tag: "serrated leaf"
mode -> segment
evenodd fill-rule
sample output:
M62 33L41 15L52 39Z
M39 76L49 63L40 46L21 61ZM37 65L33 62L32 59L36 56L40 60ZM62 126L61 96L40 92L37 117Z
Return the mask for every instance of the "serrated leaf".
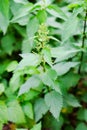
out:
M32 88L38 87L41 83L40 79L36 76L34 76L30 77L20 88L18 96L19 94L19 96L27 92Z
M35 119L37 123L48 110L48 108L44 100L45 99L40 98L36 100L34 105ZM38 110L39 110L39 111L38 112Z
M48 86L52 89L60 93L61 95L61 92L58 82L55 82L55 81L57 77L56 72L55 74L55 70L54 72L50 69L51 70L46 71L48 72L42 73L40 74L39 77L43 83L43 84ZM53 75L50 74L52 74L53 72Z
M18 102L19 101L12 101L8 103L8 113L9 117L8 115L8 120L13 122L17 124L21 124L26 122L24 114L20 105Z
M57 92L55 91L53 91L45 95L45 101L47 105L49 108L49 110L56 119L59 119L60 114L63 104L63 100L62 95L61 95Z
M53 67L53 69L57 72L58 76L64 75L66 73L72 68L77 66L78 64L79 66L79 62L62 62L55 64Z
M38 54L28 53L26 54L21 54L22 59L23 58L19 63L16 69L16 70L20 70L23 69L28 66L35 66L39 65L40 61L41 63L41 58Z
M53 82L51 78L50 79L49 75L46 74L48 73L41 73L39 76L41 80L43 83L44 84L48 86L52 86Z

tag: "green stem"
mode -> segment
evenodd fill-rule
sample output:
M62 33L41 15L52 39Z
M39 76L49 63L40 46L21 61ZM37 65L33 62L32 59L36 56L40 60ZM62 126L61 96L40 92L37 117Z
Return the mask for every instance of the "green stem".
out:
M42 58L42 62L43 72L45 72L46 71L45 66L45 61L43 56Z
M86 24L87 13L87 9L86 9L84 22L83 32L82 41L82 49L84 49L86 36L86 26L87 22ZM81 74L81 69L84 56L84 52L82 51L80 59L80 63L81 61L79 68L78 73Z

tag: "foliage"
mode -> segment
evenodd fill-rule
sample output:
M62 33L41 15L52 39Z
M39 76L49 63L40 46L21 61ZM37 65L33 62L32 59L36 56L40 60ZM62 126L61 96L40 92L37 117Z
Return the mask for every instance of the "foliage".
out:
M87 74L87 62L86 58L87 54L87 45L85 44L86 40L87 31L86 27L87 13L87 1L77 0L74 2L70 0L59 1L51 0L45 0L30 2L27 0L0 0L0 39L0 60L1 58L0 67L0 129L3 129L8 126L12 130L28 130L26 129L35 130L40 130L49 129L60 130L62 129L67 130L71 128L71 130L78 130L87 129L87 124L86 126L87 118Z

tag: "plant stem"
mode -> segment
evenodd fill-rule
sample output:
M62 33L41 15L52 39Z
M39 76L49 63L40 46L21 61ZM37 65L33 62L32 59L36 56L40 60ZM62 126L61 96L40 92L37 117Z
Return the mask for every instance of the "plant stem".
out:
M86 8L85 14L84 25L83 30L82 43L82 50L84 48L85 44L86 32L86 27L87 21L86 23L87 14L87 10ZM82 51L80 59L80 63L81 61L79 68L78 73L81 74L81 69L83 60L84 54L84 52Z

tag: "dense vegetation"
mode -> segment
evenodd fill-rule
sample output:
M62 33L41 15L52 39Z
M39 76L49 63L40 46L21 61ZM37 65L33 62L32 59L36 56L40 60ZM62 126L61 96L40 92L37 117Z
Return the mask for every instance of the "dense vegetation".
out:
M87 0L42 0L38 1L32 0L0 0L0 130L87 130L87 43L87 30L86 26L87 14Z

